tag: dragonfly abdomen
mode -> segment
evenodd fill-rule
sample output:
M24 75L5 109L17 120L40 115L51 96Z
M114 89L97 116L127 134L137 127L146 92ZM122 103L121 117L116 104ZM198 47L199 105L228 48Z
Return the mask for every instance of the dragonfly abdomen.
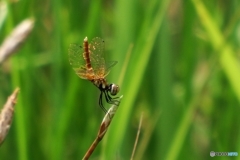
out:
M88 71L92 71L93 70L91 65L90 58L90 54L88 41L87 36L84 40L84 45L83 43L84 47L84 51L83 55L84 59L86 62L86 68Z

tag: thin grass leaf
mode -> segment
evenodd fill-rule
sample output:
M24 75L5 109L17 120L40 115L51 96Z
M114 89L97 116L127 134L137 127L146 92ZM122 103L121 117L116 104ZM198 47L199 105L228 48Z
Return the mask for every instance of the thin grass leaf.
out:
M8 13L7 5L6 2L2 1L0 3L0 31L3 25L5 20Z

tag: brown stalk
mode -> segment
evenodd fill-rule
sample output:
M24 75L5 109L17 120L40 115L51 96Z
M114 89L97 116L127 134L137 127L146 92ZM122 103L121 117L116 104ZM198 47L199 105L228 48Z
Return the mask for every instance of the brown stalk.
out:
M141 115L139 123L137 135L135 140L134 147L132 152L131 159L129 160L133 160L133 158L135 154L136 149L138 142L139 137L140 135L142 123L143 115L143 113L141 113Z
M120 103L120 101L123 96L122 95L119 99L119 103L117 104L112 105L112 106L105 115L100 126L100 129L99 130L96 138L92 144L87 151L83 158L83 160L88 160L91 155L97 146L104 136L107 131L108 128L117 110Z

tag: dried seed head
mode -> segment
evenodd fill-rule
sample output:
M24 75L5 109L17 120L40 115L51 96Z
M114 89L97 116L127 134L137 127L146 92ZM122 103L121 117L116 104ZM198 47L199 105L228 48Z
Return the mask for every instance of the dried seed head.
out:
M1 111L0 116L0 145L2 144L6 136L7 135L12 122L13 114L14 110L14 106L16 103L17 95L19 91L19 88L17 88L12 94L8 99L6 103Z
M9 36L5 39L3 43L0 47L0 63L1 63L8 57L16 51L19 47L25 40L28 36L30 32L31 32L33 28L34 22L32 19L29 19L25 20L16 27L15 28Z

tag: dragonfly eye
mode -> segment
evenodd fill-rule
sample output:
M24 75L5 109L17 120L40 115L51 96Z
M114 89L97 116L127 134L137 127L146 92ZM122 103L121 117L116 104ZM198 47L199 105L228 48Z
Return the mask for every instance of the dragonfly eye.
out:
M113 96L116 95L119 91L120 89L118 85L114 84L110 84L109 86L109 90L112 96L113 94Z

